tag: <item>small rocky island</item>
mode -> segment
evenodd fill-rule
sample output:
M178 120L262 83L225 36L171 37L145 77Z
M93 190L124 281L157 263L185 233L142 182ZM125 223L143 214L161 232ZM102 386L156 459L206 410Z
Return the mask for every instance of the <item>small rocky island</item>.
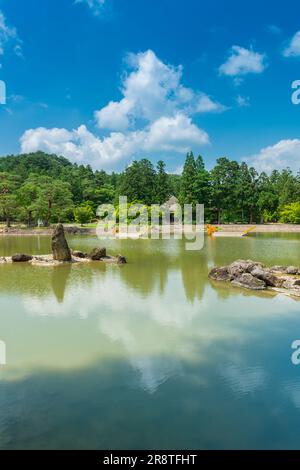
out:
M238 260L227 266L216 267L211 270L209 274L209 278L214 281L220 281L227 282L234 286L248 289L256 291L269 290L295 297L300 297L300 268L293 266L279 266L267 267L259 262L248 260Z
M126 264L127 262L125 257L121 255L115 257L107 255L105 248L95 248L89 253L84 253L80 251L72 251L69 247L68 243L65 237L64 228L62 224L58 224L53 232L51 242L52 254L46 255L38 255L16 254L10 257L0 257L0 264L11 263L30 263L33 265L47 266L52 265L52 266L59 265L63 263L74 263L83 262L100 261L106 263L114 263L120 265Z

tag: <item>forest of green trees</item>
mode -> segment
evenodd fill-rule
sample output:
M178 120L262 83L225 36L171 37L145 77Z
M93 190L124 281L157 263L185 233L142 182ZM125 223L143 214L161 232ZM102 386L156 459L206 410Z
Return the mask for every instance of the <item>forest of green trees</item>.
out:
M205 218L207 223L254 223L273 222L300 223L300 174L294 175L290 169L280 171L274 170L270 175L259 173L245 163L239 163L224 157L218 159L213 169L207 171L202 156L195 158L192 152L187 154L182 175L167 174L164 161L159 161L155 167L148 159L136 160L121 173L108 174L104 171L93 171L91 167L71 163L65 158L39 152L32 154L9 156L0 158L0 220L9 226L13 222L25 223L29 226L34 226L40 221L46 226L57 221L87 223L95 220L97 207L101 204L110 203L117 205L119 196L127 196L129 203L138 202L148 205L164 203L171 195L176 196L181 204L193 204L200 203L205 205Z

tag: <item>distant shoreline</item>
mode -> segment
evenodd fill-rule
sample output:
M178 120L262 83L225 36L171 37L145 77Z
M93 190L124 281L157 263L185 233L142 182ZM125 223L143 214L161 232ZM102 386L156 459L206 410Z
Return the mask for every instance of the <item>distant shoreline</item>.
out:
M274 223L272 224L251 224L253 225L247 224L240 224L216 225L216 227L223 231L228 232L234 231L235 232L240 231L242 232L255 226L255 230L253 230L252 234L259 233L300 233L300 224L286 224Z
M262 224L254 225L246 224L220 224L215 225L221 232L243 232L252 227L256 227L251 234L260 233L300 233L300 224L285 224L275 223L273 224ZM48 228L18 228L20 227L4 228L0 229L0 236L50 236L54 230L52 226ZM65 231L67 235L76 235L80 236L89 235L96 235L96 227L89 227L71 226L65 225ZM168 231L168 227L164 225L164 231ZM172 233L173 226L170 227ZM192 225L191 230L192 232Z
M47 228L22 228L16 227L6 228L0 229L0 236L31 236L35 235L44 236L51 236L55 227L51 226ZM95 235L97 229L89 227L65 226L65 231L67 235Z

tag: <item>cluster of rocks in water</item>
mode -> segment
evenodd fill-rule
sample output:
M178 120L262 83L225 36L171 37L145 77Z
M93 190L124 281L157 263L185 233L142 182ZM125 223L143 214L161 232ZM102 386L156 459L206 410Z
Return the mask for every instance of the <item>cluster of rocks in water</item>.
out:
M216 281L224 281L230 283L231 285L256 291L268 290L272 290L276 292L283 293L291 296L300 297L300 268L293 266L279 266L267 267L261 263L250 260L236 260L228 266L216 267L211 270L209 274L209 279Z
M17 254L10 257L0 257L0 264L7 263L20 263L29 262L38 265L47 265L51 264L54 265L69 262L100 261L108 263L115 263L121 265L127 262L125 257L121 255L115 257L107 255L106 248L94 248L90 253L86 253L79 251L71 251L65 237L64 228L62 224L58 224L53 233L51 243L52 251L52 255L38 255L34 256L23 254Z

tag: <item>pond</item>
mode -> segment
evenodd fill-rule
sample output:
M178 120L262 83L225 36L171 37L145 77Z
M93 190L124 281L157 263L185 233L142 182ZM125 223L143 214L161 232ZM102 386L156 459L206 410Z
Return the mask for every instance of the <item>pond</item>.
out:
M210 267L229 263L237 258L250 258L270 264L300 264L300 235L274 235L266 234L240 238L205 239L204 250L187 252L183 240L116 240L105 243L110 254L122 253L128 260L126 267L93 263L54 267L35 267L27 265L0 265L0 338L6 345L6 366L0 366L0 449L253 449L300 448L300 368L291 363L291 343L300 337L300 302L285 296L266 293L255 293L221 284L211 283L207 277ZM10 237L0 237L0 256L21 252L47 254L50 250L49 237ZM72 248L88 251L100 243L95 237L71 237L69 241Z

